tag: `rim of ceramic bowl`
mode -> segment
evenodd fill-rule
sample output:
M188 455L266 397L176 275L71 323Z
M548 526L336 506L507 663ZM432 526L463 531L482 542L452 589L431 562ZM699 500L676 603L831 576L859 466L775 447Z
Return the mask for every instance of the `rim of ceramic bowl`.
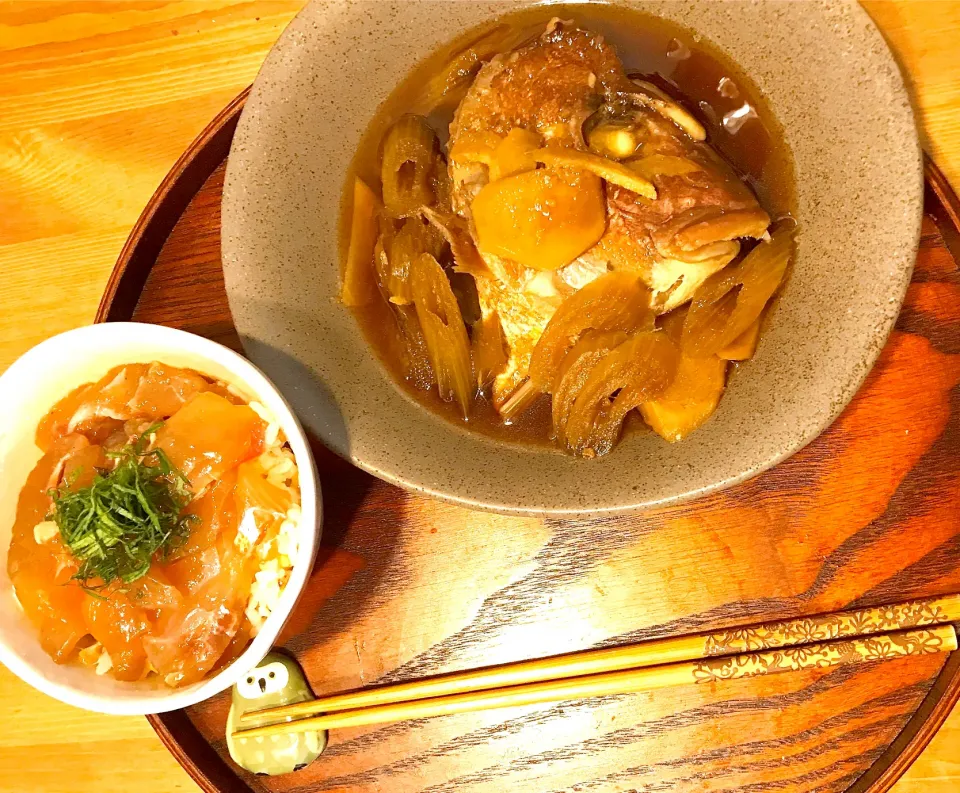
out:
M300 537L299 552L289 579L272 613L241 655L218 673L184 689L157 689L149 696L124 695L122 699L84 690L49 678L8 644L4 629L0 626L0 661L19 677L38 690L68 704L89 710L115 715L145 715L184 708L226 690L257 665L270 650L301 595L312 570L322 528L322 499L316 467L304 430L286 399L261 370L237 353L214 341L178 329L143 323L119 322L92 325L70 330L47 339L26 352L0 376L0 404L7 402L12 389L32 378L37 366L64 356L70 351L94 345L99 349L131 349L141 344L150 349L158 347L168 349L171 356L181 353L206 359L213 367L227 369L242 388L259 401L270 402L267 406L283 430L298 465L301 493L302 527L312 528ZM14 418L4 414L4 423L9 426ZM0 427L0 442L8 432Z

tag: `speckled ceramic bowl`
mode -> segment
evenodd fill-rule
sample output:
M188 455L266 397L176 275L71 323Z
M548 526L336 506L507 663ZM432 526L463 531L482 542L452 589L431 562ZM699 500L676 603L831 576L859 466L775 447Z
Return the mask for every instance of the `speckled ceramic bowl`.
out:
M242 116L229 159L223 202L223 255L230 304L249 357L279 385L302 419L333 450L387 481L473 507L507 512L562 515L629 511L691 498L744 480L793 454L829 425L855 393L874 362L896 318L915 260L922 208L921 155L908 96L892 55L866 13L852 2L764 3L631 2L633 6L670 18L712 40L754 79L783 125L796 167L800 235L797 261L756 356L732 381L715 417L684 441L671 446L650 432L630 436L608 457L589 461L490 440L449 423L417 405L396 386L370 350L349 310L338 304L337 222L346 169L362 132L383 99L416 62L469 27L525 4L521 2L316 0L302 11L267 57Z

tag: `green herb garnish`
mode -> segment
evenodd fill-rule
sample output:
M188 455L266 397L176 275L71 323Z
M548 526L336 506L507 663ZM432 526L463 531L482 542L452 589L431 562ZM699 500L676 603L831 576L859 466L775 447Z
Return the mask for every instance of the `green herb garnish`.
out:
M74 578L85 584L99 579L98 588L119 580L130 584L146 574L155 556L161 560L188 537L197 516L182 513L193 498L186 479L160 449L145 451L150 437L163 423L157 423L144 430L136 442L107 455L117 460L113 470L98 470L90 486L72 491L68 483L51 492L53 503L52 519L57 523L62 540L81 564Z

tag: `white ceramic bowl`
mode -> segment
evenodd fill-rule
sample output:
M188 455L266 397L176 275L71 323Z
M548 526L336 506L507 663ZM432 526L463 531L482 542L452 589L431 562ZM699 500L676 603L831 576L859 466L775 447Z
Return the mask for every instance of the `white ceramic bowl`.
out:
M154 325L134 323L109 323L76 329L48 339L22 356L0 378L0 661L24 681L58 700L89 710L113 714L138 715L167 711L192 705L230 687L266 655L296 603L312 570L321 527L320 491L315 466L304 432L286 400L260 370L226 347L190 333ZM41 649L37 632L18 606L7 571L7 557L19 490L41 454L33 439L38 422L54 403L76 386L98 379L111 367L124 363L155 361L191 368L231 384L263 404L275 416L287 438L299 466L303 533L292 574L274 611L242 655L217 674L191 686L178 689L165 688L159 681L121 682L76 664L58 665Z

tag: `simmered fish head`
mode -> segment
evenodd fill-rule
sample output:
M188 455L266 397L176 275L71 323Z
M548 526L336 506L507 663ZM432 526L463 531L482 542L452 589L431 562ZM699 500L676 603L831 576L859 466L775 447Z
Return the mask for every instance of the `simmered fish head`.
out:
M598 242L570 263L554 271L539 271L481 251L488 271L476 276L482 315L498 313L508 349L508 366L493 382L494 403L500 406L527 377L532 350L562 299L610 269L636 272L651 289L654 310L663 313L688 302L699 284L738 256L741 237L763 237L771 220L750 190L704 140L704 129L687 111L651 83L629 77L614 48L600 36L556 20L539 37L493 59L481 69L457 111L449 133L451 152L462 140L501 139L517 127L538 134L544 147L592 151L617 160L654 184L657 196L653 199L607 181L605 190L606 228ZM453 209L471 224L471 203L482 188L490 182L490 163L451 158L449 168ZM603 144L608 138L621 150L610 152Z

